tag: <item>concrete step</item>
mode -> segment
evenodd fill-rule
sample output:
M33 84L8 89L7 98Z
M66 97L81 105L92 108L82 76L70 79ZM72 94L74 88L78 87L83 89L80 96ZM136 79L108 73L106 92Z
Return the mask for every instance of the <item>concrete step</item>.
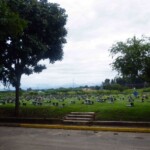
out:
M91 115L81 114L83 115L79 114L80 115L74 114L68 114L67 117L72 117L77 118L75 117L86 118L93 118L93 115Z
M82 115L95 115L95 112L72 112L69 114Z
M85 121L83 120L88 121L92 121L94 119L92 118L85 118L81 117L83 118L77 117L69 117L67 116L63 119L66 120L81 120Z
M92 124L92 121L87 121L83 120L85 121L81 120L63 120L63 123L69 125L88 125Z
M82 125L86 125L91 124L91 123L95 118L95 113L93 112L71 112L71 113L65 116L63 120L63 123L68 124L73 124Z

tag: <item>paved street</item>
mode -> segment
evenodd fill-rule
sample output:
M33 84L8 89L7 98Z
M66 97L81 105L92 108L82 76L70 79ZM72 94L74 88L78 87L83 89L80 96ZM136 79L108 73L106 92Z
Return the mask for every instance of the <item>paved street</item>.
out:
M4 127L0 127L0 150L149 150L150 148L150 134L148 133L133 133L113 132L106 132L84 131L80 131L57 129L44 129L26 128Z

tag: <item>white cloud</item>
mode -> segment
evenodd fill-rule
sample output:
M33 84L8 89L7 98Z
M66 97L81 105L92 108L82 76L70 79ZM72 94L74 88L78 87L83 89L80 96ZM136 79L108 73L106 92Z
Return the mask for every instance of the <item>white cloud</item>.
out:
M48 0L51 2L59 3L61 7L66 9L66 14L68 14L68 21L66 27L68 31L67 43L64 47L64 59L60 62L55 62L55 64L50 64L46 61L44 62L47 66L46 70L39 74L34 74L28 77L23 75L22 82L22 87L36 87L45 86L50 87L61 86L75 83L78 84L99 84L107 78L113 78L117 73L113 71L110 65L112 61L108 51L114 42L119 41L123 41L134 36L134 35L138 36L145 35L149 36L150 32L149 30L150 24L149 18L150 14L150 0L90 0L86 1L76 0Z

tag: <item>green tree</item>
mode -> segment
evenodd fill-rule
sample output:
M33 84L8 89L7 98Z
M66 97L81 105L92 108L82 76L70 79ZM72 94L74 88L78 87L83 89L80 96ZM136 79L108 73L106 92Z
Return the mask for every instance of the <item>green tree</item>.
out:
M3 46L0 52L1 62L2 66L0 72L0 78L5 85L10 84L15 87L16 91L15 111L15 115L18 116L19 112L19 92L21 77L24 74L29 75L33 73L40 73L44 69L46 69L46 65L40 64L40 60L50 59L49 60L50 63L53 63L58 60L62 60L63 56L63 45L66 41L65 37L67 33L65 26L67 18L67 15L65 14L65 10L61 8L58 4L54 3L48 3L47 0L4 0L11 11L19 15L19 17L27 22L27 25L19 36L15 37L10 35L3 43L2 42Z
M127 41L125 42L118 42L113 45L110 50L111 55L116 57L113 63L112 64L113 69L118 71L118 72L123 78L124 79L130 79L131 84L132 83L135 83L136 80L142 79L146 81L150 81L150 38L144 37L143 37L140 39L139 39L134 36L133 38L127 39Z
M4 41L5 40L9 40L10 35L11 37L13 36L17 36L21 33L22 33L23 30L26 26L26 21L20 18L18 14L11 11L7 5L5 0L0 0L0 42Z
M106 85L110 85L110 79L105 79L104 83L102 84Z
M104 80L106 81L102 82L102 87L105 89L109 89L106 87L110 87L110 79L106 79Z
M122 85L124 85L128 82L126 80L120 77L117 77L114 79L117 84Z

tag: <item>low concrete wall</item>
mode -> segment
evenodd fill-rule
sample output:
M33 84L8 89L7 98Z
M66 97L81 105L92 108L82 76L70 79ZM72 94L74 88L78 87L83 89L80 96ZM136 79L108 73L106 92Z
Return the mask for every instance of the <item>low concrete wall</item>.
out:
M119 126L134 127L150 127L150 122L141 122L127 121L93 121L93 125L108 126Z
M72 122L71 124L71 122L67 125L80 125L78 126L82 125L97 126L112 126L133 127L150 127L150 122L141 122L125 121L91 121L88 123ZM2 118L2 116L0 119L0 123L23 123L40 124L62 124L62 125L66 123L63 123L63 120L54 118L20 118L12 117Z
M51 118L20 118L12 117L9 117L5 118L0 118L0 123L29 123L38 124L36 123L45 124L61 124L62 122L62 120L61 119Z

